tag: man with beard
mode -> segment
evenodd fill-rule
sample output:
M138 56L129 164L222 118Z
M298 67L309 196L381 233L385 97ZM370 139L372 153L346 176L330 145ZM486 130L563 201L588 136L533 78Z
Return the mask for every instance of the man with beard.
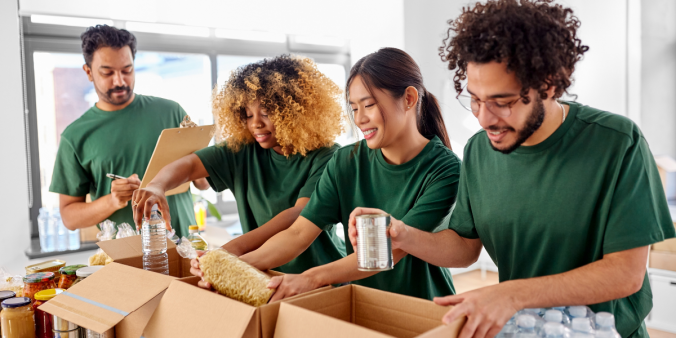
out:
M520 309L589 305L594 312L606 311L615 315L617 328L622 337L647 337L644 319L652 308L652 296L646 270L649 245L676 236L653 156L639 128L627 118L577 103L557 100L569 89L576 63L588 49L575 35L580 24L571 9L545 1L493 0L464 9L459 18L450 22L449 36L441 49L442 57L455 72L454 83L460 102L476 116L483 129L469 140L465 148L456 204L447 230L436 233L422 232L393 219L390 230L393 246L435 265L455 268L476 261L480 253L473 244L480 240L498 267L500 284L460 294L434 299L439 305L455 305L442 319L447 323L466 315L468 320L459 337L494 337L512 316ZM354 246L356 230L350 220L350 238ZM353 214L378 212L365 208Z
M133 191L139 188L143 174L148 164L159 136L164 129L178 127L186 113L178 103L168 100L134 93L135 76L134 61L136 50L136 39L130 32L105 25L90 26L81 36L83 53L85 61L83 68L94 87L99 99L97 103L66 128L62 134L56 159L50 191L60 193L60 211L64 224L71 230L90 226L108 219L119 225L124 222L134 226L133 212L129 204ZM168 197L171 213L172 225L178 236L188 236L188 226L195 223L192 198L190 191ZM208 189L208 182L204 179L193 182L199 189ZM106 177L107 172L127 177L117 180ZM92 202L85 202L86 194L91 194Z

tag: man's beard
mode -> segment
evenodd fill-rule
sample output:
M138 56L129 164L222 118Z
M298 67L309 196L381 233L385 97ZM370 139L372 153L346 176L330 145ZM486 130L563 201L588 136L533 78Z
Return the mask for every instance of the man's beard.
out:
M115 105L122 105L126 103L130 100L133 93L129 86L118 86L110 89L106 92L102 92L95 84L95 89L99 95L99 98L110 104ZM122 97L117 99L112 96L113 92L119 90L125 90L127 94Z
M525 125L522 129L518 131L517 138L514 144L505 149L497 149L489 139L489 143L493 149L493 150L498 151L504 154L509 154L521 146L533 133L539 129L544 120L545 115L545 111L542 99L538 96L534 103L533 108L527 120ZM492 129L489 127L487 132Z

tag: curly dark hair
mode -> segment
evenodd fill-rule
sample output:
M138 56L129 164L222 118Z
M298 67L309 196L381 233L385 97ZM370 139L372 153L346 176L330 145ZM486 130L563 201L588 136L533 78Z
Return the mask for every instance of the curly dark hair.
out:
M136 49L136 39L134 35L125 29L120 29L106 25L95 25L97 26L88 27L81 35L83 56L87 65L90 67L94 52L100 48L105 47L109 47L117 49L127 46L131 47L132 59L135 59Z
M473 8L466 7L457 19L448 21L450 27L439 51L442 61L449 63L448 68L455 71L454 86L459 94L462 90L462 81L466 79L467 63L506 62L507 69L514 73L522 86L521 95L522 101L527 105L530 101L527 95L531 88L538 91L541 99L547 99L546 91L555 86L554 98L561 97L571 85L575 65L589 48L581 43L577 35L580 22L571 9L557 4L552 4L553 0L493 0L484 4L476 3Z
M269 113L269 118L275 127L277 140L286 156L300 153L303 157L310 151L332 145L336 137L342 133L344 113L340 101L343 92L334 82L318 70L316 64L309 58L287 55L281 55L239 67L232 72L227 82L220 89L217 85L213 90L212 108L220 139L225 141L230 149L237 152L243 144L256 142L246 126L246 105L257 100Z

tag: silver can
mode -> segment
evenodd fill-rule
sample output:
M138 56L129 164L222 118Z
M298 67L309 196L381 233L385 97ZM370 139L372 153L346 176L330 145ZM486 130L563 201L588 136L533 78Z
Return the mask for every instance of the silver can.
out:
M357 248L358 270L363 271L384 271L393 269L393 259L391 245L391 240L387 235L387 230L390 224L390 214L369 214L367 215L361 215L356 217L356 227L358 232L357 239Z
M73 323L63 319L53 314L52 330L54 335L52 336L55 338L80 338L81 332L80 327Z

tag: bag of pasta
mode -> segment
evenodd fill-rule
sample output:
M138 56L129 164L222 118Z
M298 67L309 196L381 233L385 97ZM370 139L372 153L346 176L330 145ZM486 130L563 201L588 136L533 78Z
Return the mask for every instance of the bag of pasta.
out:
M266 304L274 292L273 288L268 290L267 285L271 279L269 276L248 264L242 261L236 256L231 254L223 249L216 249L208 252L199 259L201 271L202 270L204 280L208 282L221 294L233 299L258 307Z

